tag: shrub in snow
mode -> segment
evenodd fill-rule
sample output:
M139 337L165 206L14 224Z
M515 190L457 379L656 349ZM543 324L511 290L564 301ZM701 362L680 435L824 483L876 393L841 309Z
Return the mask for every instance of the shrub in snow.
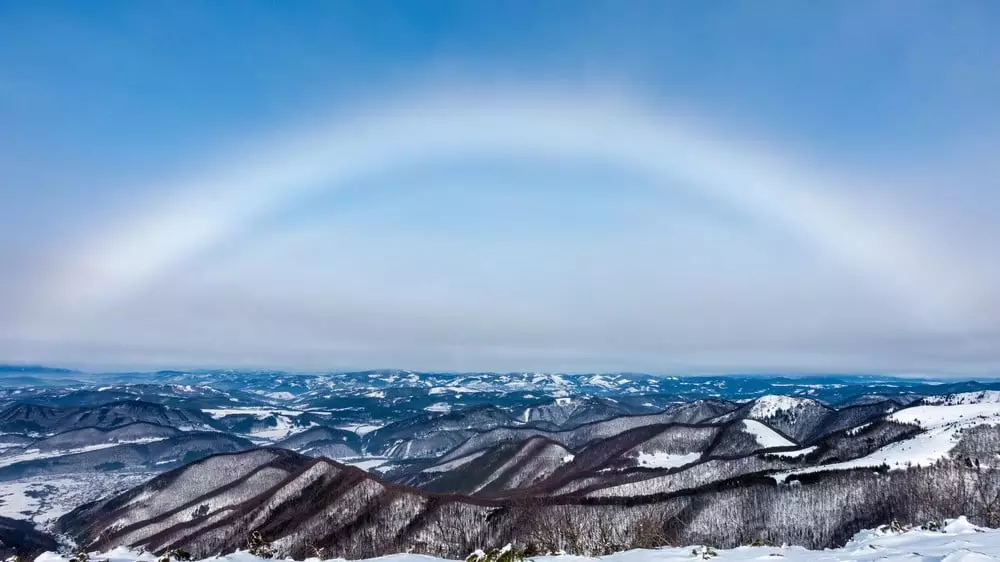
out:
M106 559L100 559L92 561L89 554L85 551L77 551L69 560L69 562L110 562Z
M936 520L929 520L920 527L922 530L938 532L943 532L942 526L940 522Z
M181 549L172 549L162 554L157 560L157 562L171 562L171 560L179 562L188 562L192 560L192 555L186 551Z
M513 548L511 544L507 545L499 549L494 548L487 552L478 549L471 554L466 558L466 562L524 562L525 556L523 552Z
M697 558L704 560L710 559L715 557L719 554L712 547L703 545L692 549L692 554Z
M909 526L903 525L898 520L894 519L888 524L879 526L876 531L882 534L898 534L903 533L909 530Z
M248 540L247 547L247 552L252 555L261 558L273 558L275 553L271 544L259 531L254 531Z

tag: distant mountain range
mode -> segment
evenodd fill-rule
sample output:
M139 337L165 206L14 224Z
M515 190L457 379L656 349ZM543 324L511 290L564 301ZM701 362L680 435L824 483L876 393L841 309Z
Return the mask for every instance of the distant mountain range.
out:
M96 550L125 545L156 551L181 547L201 556L241 548L252 530L264 532L281 555L309 557L314 546L331 555L359 558L406 550L462 558L475 548L509 542L532 548L594 554L645 546L698 543L733 546L761 539L820 547L840 544L858 530L897 519L910 522L966 514L983 523L1000 500L1000 382L942 381L884 377L659 377L639 374L427 373L400 371L318 374L248 371L215 371L102 374L0 369L0 515L58 532ZM23 377L43 379L43 384L23 384Z

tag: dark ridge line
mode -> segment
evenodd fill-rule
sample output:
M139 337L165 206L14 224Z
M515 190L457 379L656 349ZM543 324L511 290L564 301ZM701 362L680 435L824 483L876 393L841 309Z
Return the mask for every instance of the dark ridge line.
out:
M667 469L661 473L659 469L644 467L633 467L616 473L622 475L628 475L646 472L656 472L647 477L629 481L604 484L598 483L569 492L564 495L579 495L583 497L592 492L602 489L625 484L633 484L676 473L682 472L714 460L723 461L733 461L756 456L764 458L772 456L776 453L794 451L803 447L779 447L758 450L746 455L705 455L697 461L678 467ZM913 426L915 431L903 434L885 443L882 447L894 443L902 441L923 432L918 426ZM831 450L829 444L822 442L816 446L818 450L802 456L803 460ZM597 471L584 471L560 484L583 478L591 478L600 476ZM817 466L821 466L863 458L867 454L863 454L856 457L828 461ZM824 437L823 441L841 434L845 436L847 432L855 428L846 428L829 434ZM819 471L809 474L822 473L835 473L849 472L856 469L842 469L831 471ZM781 469L769 469L757 472L768 473ZM895 423L901 425L913 425L883 420L887 423ZM866 429L866 433L874 429ZM733 478L738 478L746 475L741 475Z
M55 456L21 460L4 466L0 466L0 472L16 467L24 469L54 467L61 467L72 464L73 460L102 451L107 452L118 450L132 451L148 463L152 459L150 447L160 441L185 440L189 437L200 438L206 437L227 439L247 448L225 454L237 454L255 450L254 443L237 435L215 431L192 431L185 432L153 442L132 442L116 443L112 446L101 449L69 452ZM56 472L44 473L28 477L51 476L58 476L68 472ZM122 472L130 472L148 465L126 466ZM8 477L0 476L0 483L18 479L20 477ZM188 465L183 465L176 468L182 468Z
M616 472L616 475L634 475L646 473L647 477L624 482L596 483L565 494L582 496L601 489L624 484L633 484L672 474L680 473L712 461L733 461L756 456L766 458L777 453L794 451L804 448L801 444L782 447L761 448L747 454L715 455L707 452L715 448L719 439L723 438L725 430L744 420L736 419L721 425L723 429L717 433L707 451L695 461L681 466L664 469L649 467L632 467ZM598 469L606 464L602 462L587 469L568 473L560 478L556 478L557 474L535 485L522 489L526 491L538 492L553 491L575 480L601 477ZM807 458L832 449L826 441L839 435L846 437L847 433L855 428L851 427L826 434L816 441L818 450L807 454L802 457ZM661 426L661 430L654 433L660 433L676 426L692 427L684 424L659 424L651 426L642 426L628 430L618 435L602 439L590 444L586 448L599 445L612 440L617 440L626 433ZM883 446L906 439L917 433L907 433L890 440ZM889 423L899 423L882 419L866 423L872 424L882 421ZM694 427L721 427L717 424L706 424ZM866 455L861 455L841 460L852 460ZM874 431L873 427L864 429L864 433ZM627 449L638 445L634 444L623 448ZM831 460L828 464L839 462Z
M27 445L29 446L50 439L72 433L91 430L103 433L108 433L136 425L146 425L174 430L179 433L186 433L181 430L174 427L156 422L150 421L135 420L126 424L111 427L87 426L66 430L44 437L36 439Z
M671 411L669 408L657 413L647 414L632 414L586 423L575 428L561 429L557 431L545 430L538 430L548 432L547 436L574 452L582 450L578 447L572 447L555 439L552 434L575 432L583 428L620 420L625 420L643 417L659 416ZM501 430L533 430L537 429L525 426L499 426L486 430L479 431L471 430L478 435L482 435ZM683 422L666 422L666 424L650 424L636 427L646 427L650 425L677 425L691 427L711 425L710 420L722 416L716 416L702 422L695 423ZM446 457L465 444L464 442L441 454L440 458ZM686 405L694 402L680 403L674 406ZM716 422L715 425L724 424L730 422ZM482 449L475 449L469 452L475 452ZM506 441L515 441L508 438ZM624 430L629 431L634 428Z
M675 408L691 405L700 402L713 402L725 405L735 405L739 403L723 399L711 398L682 402L677 402L658 412L638 414L625 414L606 419L583 423L574 427L564 428L553 430L528 424L524 425L501 425L488 429L465 429L461 431L469 431L477 435L483 435L494 431L506 429L515 430L532 430L545 431L551 433L558 433L578 430L585 427L617 420L661 415ZM482 407L478 405L470 408L431 417L430 420L441 419L446 416L455 416L461 413ZM389 426L385 426L366 435L365 441L371 441L368 437ZM457 448L457 446L441 454L442 458ZM415 416L396 423L417 419L420 416ZM484 405L498 410L506 413L506 411L491 405ZM457 431L455 430L439 430L443 431ZM736 411L737 407L729 412Z
M566 451L573 453L567 447L543 436L536 436L520 442L512 453L510 458L516 458L518 454L530 447L535 451L527 451L525 455L518 460L498 477L483 486L482 490L486 491L489 487L498 482L502 484L510 480L511 476L522 469L534 459L528 454L536 454L538 450L548 446L554 445ZM501 488L501 493L511 490L511 488ZM495 494L484 495L484 497L491 497Z
M603 459L592 465L572 472L572 464L568 465L566 473L556 474L535 486L534 491L542 492L555 490L575 480L586 478L599 477L601 467L606 466L609 460L652 439L665 432L675 428L687 429L692 428L721 428L727 425L706 425L675 423L657 424L635 427L613 436L607 437L590 443L579 452L580 456L586 455L588 449L599 447L604 444L625 441L622 445L617 447L603 455ZM642 438L635 440L621 439L625 434L638 434ZM649 468L643 467L644 470L658 471L663 469ZM684 466L692 466L699 463L700 459ZM673 469L668 469L663 474L680 471ZM718 430L717 435L723 432Z
M231 514L209 525L200 528L197 532L203 534L219 528L239 517L245 517L251 515L254 510L268 502L279 491L296 480L316 465L321 463L326 459L315 459L316 462L310 462L296 471L290 471L288 475L274 486L231 508ZM363 477L349 471L343 471L334 476L334 480L338 485L332 490L335 501L341 497L357 485L364 481ZM329 485L321 487L323 491L329 494L331 490ZM179 527L184 528L181 522L166 530L171 530ZM298 498L288 497L281 505ZM339 484L343 482L350 485L344 486ZM362 475L365 473L359 469ZM326 494L322 497L326 499Z
M409 486L388 482L363 470L323 458L313 460L289 451L278 449L289 457L279 458L262 465L238 480L214 490L156 517L116 530L111 536L119 536L148 524L160 521L181 511L197 506L209 497L238 485L258 471L270 467L278 461L306 460L305 464L296 467L279 483L237 505L221 509L231 509L234 515L247 515L255 507L262 504L275 493L317 464L324 463L343 472L354 483L348 490L369 479L387 491L410 494L441 505L451 502L461 503L479 507L510 508L531 505L543 507L565 505L595 506L606 505L632 506L653 504L684 497L692 497L708 492L760 485L778 487L783 486L772 477L772 471L758 471L676 491L638 496L585 497L571 494L554 496L518 495L502 498L484 498L460 494L434 493ZM801 479L790 477L804 485L810 485L829 476L860 472L871 472L881 467L858 467L853 469L814 472ZM224 519L196 531L202 533L222 525ZM246 454L242 452L222 453L201 459L198 463L214 457ZM168 474L186 470L193 464L175 469ZM134 488L130 495L142 491L145 486ZM158 535L179 526L175 525L156 534ZM329 504L329 494L324 494L323 499ZM111 514L120 513L127 503ZM143 542L152 542L152 535ZM340 491L333 499L342 495ZM325 485L324 492L331 486ZM100 502L92 502L88 507Z
M264 469L271 468L280 468L273 466L276 462L292 458L284 455L296 454L281 448L276 450L280 452L277 457L255 468L243 477L213 489L201 495L190 501L157 516L138 521L113 531L107 538L113 538L158 522L168 518L184 510L202 504L206 498L223 493L241 484L247 479ZM219 453L173 469L144 484L138 486L127 492L108 501L121 501L123 505L114 507L109 515L116 517L120 517L133 499L144 491L154 482L162 479L166 481L164 485L154 490L158 491L174 483L179 476L188 470L213 458L223 456L230 456L244 454L249 451L241 451L229 453ZM76 508L67 515L71 515L88 507L96 507L103 500L98 500ZM221 508L209 513L206 517L211 515L225 508ZM266 493L276 486L262 491L258 495ZM267 449L250 449L254 451Z

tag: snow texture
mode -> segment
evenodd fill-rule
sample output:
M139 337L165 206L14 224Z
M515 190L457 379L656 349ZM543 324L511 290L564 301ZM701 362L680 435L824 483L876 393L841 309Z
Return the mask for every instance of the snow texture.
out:
M781 413L789 412L798 409L816 404L814 400L782 395L765 395L756 400L750 412L749 417L756 419L765 419L773 417Z
M762 423L751 419L743 421L744 430L748 433L754 436L759 445L764 448L773 448L795 446L796 444L784 437L774 430Z
M1000 530L976 527L963 518L947 521L941 531L910 530L903 532L868 530L858 533L843 547L818 551L798 547L776 546L742 547L725 550L710 550L698 545L627 551L595 558L563 555L532 557L533 562L688 562L701 559L692 552L714 552L713 562L744 562L779 559L785 562L977 562L1000 561ZM155 562L157 557L150 553L139 553L123 548L116 548L106 553L91 555L91 559L106 560L110 562ZM369 560L383 562L450 562L444 559L414 554L396 554ZM242 551L231 554L207 558L202 562L265 562L261 559ZM70 562L69 556L48 552L37 557L34 562ZM320 562L314 558L306 562Z

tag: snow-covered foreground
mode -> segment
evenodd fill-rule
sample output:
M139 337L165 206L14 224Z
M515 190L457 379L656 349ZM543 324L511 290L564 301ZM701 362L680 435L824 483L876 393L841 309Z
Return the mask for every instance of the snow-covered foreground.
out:
M1000 561L1000 530L976 527L963 518L947 521L942 531L911 530L901 533L874 531L862 531L843 547L818 551L795 547L741 547L733 549L713 551L716 555L708 558L720 562L733 561L774 560L778 558L788 562L904 562L963 562ZM652 550L632 550L596 558L573 556L547 556L532 558L536 562L582 562L595 560L605 562L666 562L700 560L706 550L693 546L682 548L669 547ZM149 553L137 553L121 547L95 557L110 562L155 562L157 557ZM373 559L382 562L449 562L435 557L410 554L397 554ZM261 562L261 559L243 552L209 558L204 562ZM45 553L36 558L36 562L70 562L66 554ZM308 562L320 562L317 558Z

